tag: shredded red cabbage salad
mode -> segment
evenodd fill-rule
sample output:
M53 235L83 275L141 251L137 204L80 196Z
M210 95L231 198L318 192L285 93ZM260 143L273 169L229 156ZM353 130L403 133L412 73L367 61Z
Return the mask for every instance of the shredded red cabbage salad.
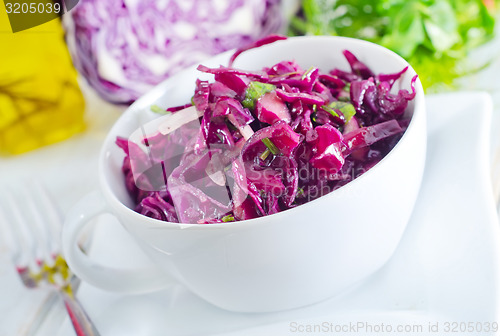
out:
M200 65L197 70L214 75L214 82L198 80L191 104L166 110L181 119L175 130L159 132L145 138L141 146L120 136L116 142L126 153L122 168L127 189L136 204L135 211L163 221L202 224L228 222L255 218L290 209L325 195L358 177L379 162L398 142L409 123L409 117L404 113L409 101L415 97L415 76L411 82L411 92L406 90L390 91L393 85L408 68L394 74L376 74L346 49L343 53L350 65L351 71L335 69L325 73L314 67L303 69L293 61L283 61L258 71L245 70L228 67L210 68ZM149 150L142 150L145 144Z

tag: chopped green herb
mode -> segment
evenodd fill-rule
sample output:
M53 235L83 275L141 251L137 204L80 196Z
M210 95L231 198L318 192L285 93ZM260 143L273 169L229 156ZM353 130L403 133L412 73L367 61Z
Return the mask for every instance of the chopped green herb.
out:
M220 134L218 133L216 133L216 135L221 143L224 143L225 141L224 137Z
M344 87L343 86L343 91L349 93L350 93L350 91L351 83L349 82L348 81Z
M260 141L262 141L272 154L276 155L279 154L280 151L279 150L272 141L268 138L264 138Z
M338 100L344 102L348 102L350 101L350 97L348 96L340 96L339 95Z
M334 101L327 106L330 108L339 111L344 115L345 121L346 122L348 122L356 113L354 106L350 103L345 102L341 101ZM322 108L325 109L325 107Z
M271 74L268 76L274 78L279 77L287 77L299 74L299 73L295 71L296 72L291 72L277 75L273 75Z
M311 119L315 124L316 122L316 113L312 113L311 115Z
M267 148L266 149L260 156L260 159L263 160L265 160L269 155L270 153L271 155L271 151Z
M222 217L222 221L225 222L231 222L235 221L235 220L234 216L230 215L225 215L227 216Z
M308 70L304 72L301 78L303 80L315 69L312 65Z
M150 106L150 110L155 113L165 115L170 113L168 112L164 109L155 104L154 104Z
M296 195L299 196L304 196L305 194L305 193L303 189L303 187L299 187L301 188L298 188Z
M245 93L245 97L242 103L243 106L250 109L254 109L256 100L265 94L272 91L276 89L274 85L266 83L262 83L257 81L254 81L249 83Z
M339 117L339 115L332 107L326 106L322 106L322 109L327 112L331 114L331 115L335 117Z

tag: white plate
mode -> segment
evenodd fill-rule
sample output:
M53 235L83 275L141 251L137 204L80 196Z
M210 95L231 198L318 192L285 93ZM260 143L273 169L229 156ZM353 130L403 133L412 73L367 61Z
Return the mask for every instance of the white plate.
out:
M398 327L413 329L396 333L408 335L445 334L448 330L455 335L494 335L486 330L500 320L499 308L500 260L500 233L491 188L489 164L489 124L492 110L491 97L483 93L461 93L431 96L427 97L428 115L428 153L423 185L412 217L401 243L392 259L378 272L360 284L339 296L306 308L271 314L245 314L223 311L197 298L180 285L173 286L161 292L135 296L129 296L107 293L83 283L78 294L103 336L152 335L282 335L313 334L309 330L327 334L366 335L392 328L392 332L380 332L376 335L393 335ZM92 256L116 265L147 262L137 251L128 234L115 222L108 217L101 219L96 231ZM66 318L58 336L74 335L71 325ZM392 214L388 205L387 215ZM345 332L334 332L340 328Z

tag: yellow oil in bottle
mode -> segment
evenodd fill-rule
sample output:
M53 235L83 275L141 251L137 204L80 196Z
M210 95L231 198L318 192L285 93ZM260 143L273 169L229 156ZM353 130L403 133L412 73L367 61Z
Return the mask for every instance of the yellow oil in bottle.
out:
M12 33L6 12L0 3L0 154L5 155L23 153L45 145L51 144L65 139L84 130L84 100L76 79L77 74L72 64L64 39L63 31L59 18L38 26L21 32Z

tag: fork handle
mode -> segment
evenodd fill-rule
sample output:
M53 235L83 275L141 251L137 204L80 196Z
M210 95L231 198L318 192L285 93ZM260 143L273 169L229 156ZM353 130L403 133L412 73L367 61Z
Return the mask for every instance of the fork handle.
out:
M75 296L66 293L60 290L59 292L63 300L64 305L69 316L74 329L77 336L100 336L100 335L95 326L81 304Z

